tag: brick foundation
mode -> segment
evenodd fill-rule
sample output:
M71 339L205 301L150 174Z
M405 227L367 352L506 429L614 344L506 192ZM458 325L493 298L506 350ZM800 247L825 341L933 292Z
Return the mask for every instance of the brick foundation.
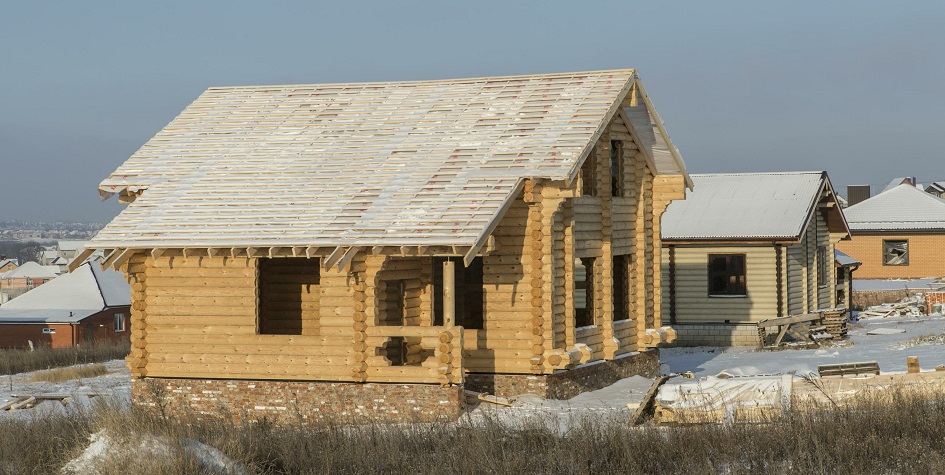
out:
M733 324L717 323L695 324L677 324L672 327L678 333L674 346L759 346L757 324Z
M522 394L535 394L548 399L569 399L583 392L596 390L611 385L620 379L636 375L655 377L659 372L659 352L655 349L644 352L622 355L613 360L596 362L585 365L569 370L547 375L499 374L475 373L466 375L466 389L504 397L510 397Z
M146 378L132 380L132 399L135 407L159 411L158 400L162 400L168 413L177 417L199 417L203 415L228 415L237 420L257 421L264 418L279 423L313 423L331 421L350 423L369 422L418 422L455 421L465 409L463 387L415 384L371 384L316 382Z

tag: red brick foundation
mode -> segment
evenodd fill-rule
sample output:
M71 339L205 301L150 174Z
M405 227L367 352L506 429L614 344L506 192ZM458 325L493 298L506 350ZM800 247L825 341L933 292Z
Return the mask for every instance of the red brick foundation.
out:
M581 393L596 390L610 385L621 379L636 375L655 378L659 372L659 354L657 349L644 352L622 355L613 360L596 362L550 375L496 374L479 373L466 375L466 389L504 397L511 397L523 394L535 394L548 399L569 399Z
M258 421L264 419L280 423L313 423L333 421L342 423L455 421L465 409L463 386L442 387L438 385L406 384L371 384L315 382L181 379L159 378L132 379L132 401L136 407L159 411L161 404L169 415L177 417L199 417L203 415L227 415L236 420Z

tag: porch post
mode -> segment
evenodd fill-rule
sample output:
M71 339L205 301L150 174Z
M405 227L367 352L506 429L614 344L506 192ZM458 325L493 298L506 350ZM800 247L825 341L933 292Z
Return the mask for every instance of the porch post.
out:
M443 325L447 328L452 328L455 324L455 262L446 259L443 263L443 318Z

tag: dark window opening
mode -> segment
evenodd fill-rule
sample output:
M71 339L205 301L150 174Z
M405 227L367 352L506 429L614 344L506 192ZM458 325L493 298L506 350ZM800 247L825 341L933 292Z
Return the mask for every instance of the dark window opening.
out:
M403 280L384 280L385 288L383 296L384 309L379 320L379 325L388 326L405 326L406 288ZM392 366L402 366L406 364L407 344L405 337L391 337L382 347L383 354L390 362Z
M581 172L582 190L581 192L582 196L597 196L596 158L596 155L593 149L582 165Z
M575 326L579 327L595 325L595 318L593 305L594 297L594 258L575 258L573 275L574 291L573 297L574 303Z
M612 139L611 144L610 154L611 172L612 196L616 197L620 197L624 196L624 169L622 157L622 141Z
M618 255L613 257L613 303L614 307L613 316L613 321L629 320L631 315L629 297L629 269L631 256L627 255Z
M259 293L258 314L258 334L268 334L298 335L315 332L317 327L320 274L319 258L260 258L258 266L258 289Z
M443 280L443 263L448 260L455 261L455 325L468 329L483 329L483 263L481 257L477 257L470 263L469 267L464 267L462 259L457 257L433 257L433 273L434 293L433 297L434 309L434 325L443 325L443 300L442 296Z
M905 266L909 265L908 240L883 240L883 265L892 266Z
M708 259L708 274L709 296L747 296L746 275L746 256L742 254L716 255L709 254Z

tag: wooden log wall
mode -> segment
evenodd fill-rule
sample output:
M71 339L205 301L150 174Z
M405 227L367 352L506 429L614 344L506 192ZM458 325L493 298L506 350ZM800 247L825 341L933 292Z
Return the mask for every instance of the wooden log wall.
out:
M139 345L143 344L147 356L145 375L150 376L209 378L228 377L252 379L325 379L350 380L352 299L340 299L346 306L344 318L332 311L330 294L347 287L345 274L322 272L320 289L322 309L318 335L257 335L257 259L247 258L211 257L146 257L142 263L139 258L131 260L129 274L140 281L143 276L147 286L138 288L137 300L145 303L144 333L139 335ZM135 319L142 324L141 314Z
M537 245L530 232L537 231L535 223L542 221L543 213L532 209L531 203L526 203L523 192L514 202L493 233L496 248L483 258L483 298L484 302L483 329L479 331L476 349L467 349L464 353L464 364L467 370L473 372L531 373L533 369L534 344L544 344L543 328L537 335L533 318L533 298L542 303L539 297L532 297L531 267L534 261L541 261L544 256L543 243L536 250L532 247Z
M122 269L128 279L131 289L131 300L130 331L131 347L129 355L126 360L133 378L147 377L148 352L147 347L147 307L146 298L147 294L146 255L142 253L135 253L126 263Z

